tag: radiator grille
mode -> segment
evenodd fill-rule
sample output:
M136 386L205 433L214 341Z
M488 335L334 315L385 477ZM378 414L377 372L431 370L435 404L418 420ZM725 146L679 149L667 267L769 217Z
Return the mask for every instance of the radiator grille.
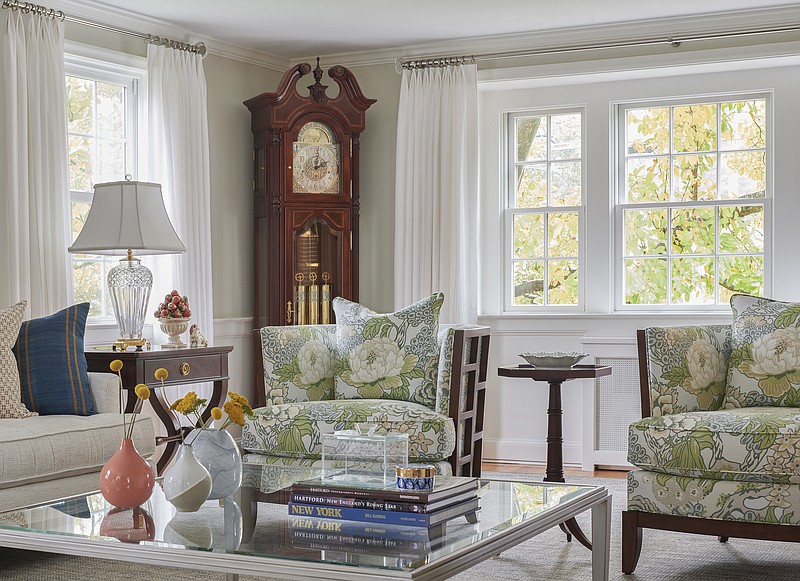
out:
M628 357L596 357L596 363L600 365L611 365L613 374L595 379L595 450L627 453L627 440L628 424L641 418L640 392L637 359Z

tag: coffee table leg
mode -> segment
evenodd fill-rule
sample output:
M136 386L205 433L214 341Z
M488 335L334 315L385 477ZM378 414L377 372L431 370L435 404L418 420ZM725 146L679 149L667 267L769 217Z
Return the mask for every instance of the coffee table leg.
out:
M226 581L239 581L239 575L237 574L226 573Z
M599 504L592 507L592 513L591 517L592 525L592 581L608 581L609 575L610 545L611 513L611 506L612 498L609 494L604 501Z

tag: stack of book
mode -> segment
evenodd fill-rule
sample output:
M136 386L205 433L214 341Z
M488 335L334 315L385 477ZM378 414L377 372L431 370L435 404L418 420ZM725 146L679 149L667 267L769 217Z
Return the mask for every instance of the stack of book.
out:
M477 478L447 477L436 476L433 491L416 491L392 489L370 489L340 486L330 486L317 480L297 483L292 486L289 505L290 527L299 528L299 523L292 527L292 520L298 523L298 519L323 519L327 522L309 521L305 528L328 529L337 532L336 521L354 521L369 524L431 528L459 516L475 514L479 508L478 495L478 482Z
M393 559L396 566L405 566L425 559L435 544L428 536L429 528L388 525L374 525L370 523L354 521L328 521L332 526L320 529L316 526L323 520L303 517L290 517L289 523L292 547L296 548L324 552L325 558L346 562L357 562L369 564L370 558Z

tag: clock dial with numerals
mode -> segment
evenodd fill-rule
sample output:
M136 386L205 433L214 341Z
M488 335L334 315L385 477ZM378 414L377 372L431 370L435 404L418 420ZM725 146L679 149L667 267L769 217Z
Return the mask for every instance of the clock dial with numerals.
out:
M340 148L331 129L324 124L316 122L305 123L298 134L298 138L293 144L293 193L334 194L341 194L340 181Z

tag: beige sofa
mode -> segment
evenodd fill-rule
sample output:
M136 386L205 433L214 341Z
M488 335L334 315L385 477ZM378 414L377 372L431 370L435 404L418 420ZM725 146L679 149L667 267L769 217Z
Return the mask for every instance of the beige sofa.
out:
M118 448L123 435L122 420L119 407L119 378L111 373L89 373L90 387L98 413L91 416L53 415L16 419L0 419L0 512L97 490L100 469ZM155 437L152 419L138 415L133 438L137 449L146 458L151 458L155 450Z

